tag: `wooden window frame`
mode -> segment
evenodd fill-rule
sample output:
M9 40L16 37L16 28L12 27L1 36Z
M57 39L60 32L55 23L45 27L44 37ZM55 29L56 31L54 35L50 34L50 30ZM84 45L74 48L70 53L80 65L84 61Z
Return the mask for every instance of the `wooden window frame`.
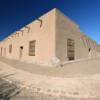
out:
M9 47L9 53L12 53L12 44L10 44Z
M29 41L29 56L35 56L35 52L36 44L36 40L31 40L33 41Z

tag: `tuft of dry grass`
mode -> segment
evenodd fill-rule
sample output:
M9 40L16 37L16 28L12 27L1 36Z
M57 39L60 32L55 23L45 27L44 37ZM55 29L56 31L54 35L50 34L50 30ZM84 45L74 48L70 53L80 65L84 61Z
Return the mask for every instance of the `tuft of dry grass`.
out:
M20 89L18 85L17 86L16 82L10 82L5 79L12 75L13 74L9 74L7 75L1 74L0 77L0 100L9 100L13 97L20 93Z

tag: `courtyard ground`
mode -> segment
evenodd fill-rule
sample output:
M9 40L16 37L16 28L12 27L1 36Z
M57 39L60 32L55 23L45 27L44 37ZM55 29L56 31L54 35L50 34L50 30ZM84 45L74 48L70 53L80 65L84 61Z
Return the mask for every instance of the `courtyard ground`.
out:
M8 60L4 58L0 58L0 74L5 74L3 75L12 74L10 77L6 78L6 80L11 81L16 81L20 86L20 87L28 89L33 91L33 93L38 93L39 98L40 98L42 92L42 95L48 95L48 99L29 99L30 100L55 100L54 98L52 99L49 98L50 94L53 98L53 96L57 98L56 100L68 100L66 99L69 98L75 98L73 99L68 99L69 100L100 100L100 59L88 59L65 64L62 68L62 66L54 67L45 67L32 64L25 64L27 63L12 60ZM24 98L23 100L28 100Z
M8 59L10 60L4 58L0 58L0 62L1 61L7 64L8 65L13 67L14 68L22 70L35 74L45 75L49 76L58 77L68 77L66 78L71 77L80 77L89 75L100 74L100 59L89 59L74 61L67 63L62 66L56 66L58 67L53 66L49 67L50 66L41 66L34 64L29 64L25 62L20 62L16 60L12 60Z

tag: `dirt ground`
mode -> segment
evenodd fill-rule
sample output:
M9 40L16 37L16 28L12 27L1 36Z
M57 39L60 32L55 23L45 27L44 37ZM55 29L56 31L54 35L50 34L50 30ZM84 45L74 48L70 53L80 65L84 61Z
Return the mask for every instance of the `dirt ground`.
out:
M76 62L69 63L65 64L62 68L61 66L55 67L45 67L32 64L27 64L23 62L13 61L15 60L9 60L2 58L0 58L0 74L6 74L4 75L11 74L13 75L7 78L9 79L6 78L7 80L12 81L12 80L18 82L15 84L19 84L22 88L24 88L34 91L31 93L37 93L38 96L41 97L41 92L43 96L46 95L50 96L51 95L58 98L60 97L69 98L77 98L75 99L70 99L73 100L100 100L100 63L100 59L93 59L89 60L89 59ZM56 99L59 100L67 100L62 98L63 99ZM92 99L90 99L88 98L92 98ZM93 99L93 98L97 98L95 99ZM86 98L87 98L87 99L83 99ZM44 98L43 100L45 100Z
M14 68L19 69L35 74L45 75L49 76L60 77L80 77L89 75L100 74L100 59L90 59L78 61L76 62L68 63L63 66L57 66L59 67L51 66L52 67L45 66L41 66L33 64L28 64L24 62L20 62L15 60L9 60L4 58L0 58L0 62L1 61L13 67Z

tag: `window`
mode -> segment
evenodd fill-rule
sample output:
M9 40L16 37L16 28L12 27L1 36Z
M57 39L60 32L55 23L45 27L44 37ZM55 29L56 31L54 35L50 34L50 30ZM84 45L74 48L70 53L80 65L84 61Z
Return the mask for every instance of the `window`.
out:
M4 48L4 54L6 57L6 48Z
M12 53L12 45L10 43L9 48L9 53Z
M35 56L35 47L36 41L34 40L32 41L30 41L29 44L29 56Z
M1 57L2 55L2 47L1 49Z

